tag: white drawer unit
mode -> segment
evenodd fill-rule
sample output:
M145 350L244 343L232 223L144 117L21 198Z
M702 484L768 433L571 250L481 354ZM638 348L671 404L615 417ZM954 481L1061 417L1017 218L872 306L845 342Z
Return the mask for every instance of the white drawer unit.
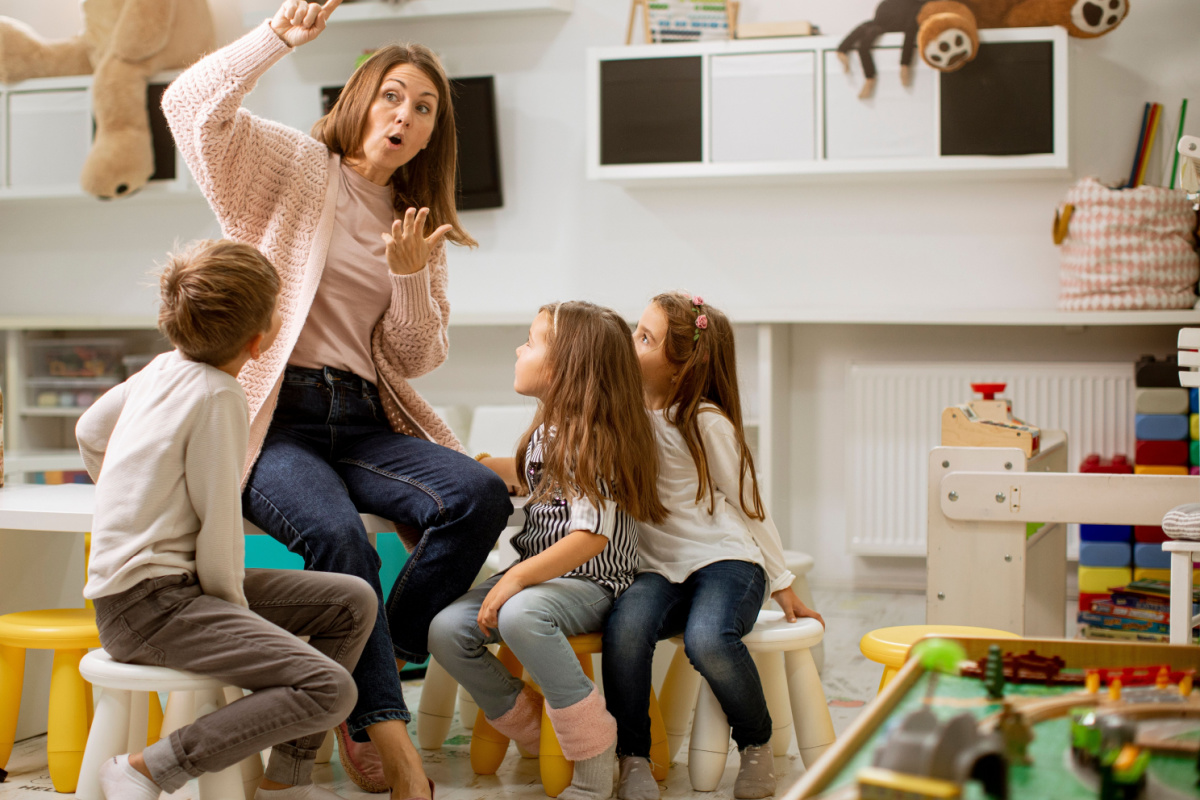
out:
M92 117L88 89L58 89L42 91L14 91L7 95L7 186L15 189L39 187L69 187L77 184L92 138Z
M711 161L716 162L769 161L796 161L813 160L816 156L816 79L815 52L781 52L769 53L713 56L710 81L712 138Z

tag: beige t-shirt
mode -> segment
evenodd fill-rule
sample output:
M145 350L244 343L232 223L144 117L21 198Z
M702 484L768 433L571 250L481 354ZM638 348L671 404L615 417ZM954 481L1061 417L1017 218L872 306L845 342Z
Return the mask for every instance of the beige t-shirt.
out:
M374 184L342 162L341 185L326 263L310 310L288 363L295 366L314 368L331 367L351 372L373 383L377 381L376 370L371 355L371 333L389 306L392 294L392 283L381 233L390 232L394 216L391 187Z

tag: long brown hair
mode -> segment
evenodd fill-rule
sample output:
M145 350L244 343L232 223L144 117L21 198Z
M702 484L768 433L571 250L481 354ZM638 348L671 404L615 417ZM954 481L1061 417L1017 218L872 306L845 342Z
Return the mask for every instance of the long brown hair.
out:
M615 311L587 302L576 301L544 305L538 312L550 315L545 366L549 385L541 399L531 427L523 434L517 453L518 476L527 490L531 488L526 474L525 451L537 427L544 426L542 477L533 500L545 500L556 488L579 494L598 506L606 495L637 520L659 523L668 517L657 491L658 457L652 424L644 405L641 375L628 324Z
M462 227L458 218L455 200L458 153L452 96L449 81L437 56L425 46L413 43L388 45L379 49L350 77L331 111L314 124L310 135L344 158L358 154L366 129L369 110L379 92L386 75L397 66L409 64L421 70L438 90L437 114L431 138L425 149L392 175L393 207L402 214L410 207L431 209L426 221L426 236L443 223L454 226L445 237L454 243L473 247L478 244Z
M735 344L733 328L725 314L712 306L694 301L702 299L680 292L658 294L651 301L665 313L668 324L663 350L668 361L678 369L667 404L666 418L680 430L696 465L699 477L696 499L698 504L707 492L709 496L709 514L715 510L715 485L708 468L706 451L700 433L698 418L702 405L707 402L717 406L733 425L739 450L739 501L744 513L752 519L765 520L765 513L758 489L753 459L745 439L737 378ZM745 487L747 472L751 483L752 505L747 505Z

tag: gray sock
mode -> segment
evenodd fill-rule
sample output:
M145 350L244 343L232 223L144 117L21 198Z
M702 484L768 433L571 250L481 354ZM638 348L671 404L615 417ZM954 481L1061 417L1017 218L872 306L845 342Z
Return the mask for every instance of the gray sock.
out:
M559 800L607 800L613 793L613 771L616 743L615 739L603 753L588 759L575 762L572 783L559 796Z
M734 797L740 800L756 800L774 795L776 788L776 780L774 772L773 752L769 742L763 745L747 747L740 752L740 766L734 787Z
M650 763L647 758L634 756L622 756L619 760L619 778L617 792L618 800L660 800L661 795L659 787L652 773Z

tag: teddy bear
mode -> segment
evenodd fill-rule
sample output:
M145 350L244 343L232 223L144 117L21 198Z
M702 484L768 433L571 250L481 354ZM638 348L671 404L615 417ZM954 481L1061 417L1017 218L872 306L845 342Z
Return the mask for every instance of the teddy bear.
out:
M955 71L974 59L978 52L978 30L982 28L1029 27L1062 25L1072 37L1093 38L1109 33L1119 25L1128 14L1130 0L933 0L922 7L919 14L918 48L924 61L935 69L945 72Z
M154 172L154 157L146 97L147 81L155 72L184 68L215 48L214 27L206 0L81 0L84 32L67 40L47 41L25 24L10 18L0 17L0 83L13 83L33 78L87 74L95 74L92 89L95 136L79 180L84 190L103 199L129 195L144 186Z

